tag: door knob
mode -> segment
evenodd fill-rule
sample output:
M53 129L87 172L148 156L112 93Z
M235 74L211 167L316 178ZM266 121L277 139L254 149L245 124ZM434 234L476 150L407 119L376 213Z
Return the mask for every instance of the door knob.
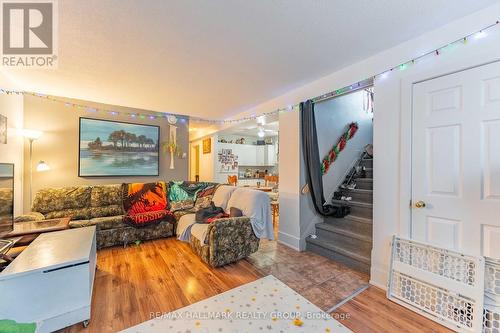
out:
M426 207L426 203L423 201L418 201L416 202L415 203L415 208L424 208Z

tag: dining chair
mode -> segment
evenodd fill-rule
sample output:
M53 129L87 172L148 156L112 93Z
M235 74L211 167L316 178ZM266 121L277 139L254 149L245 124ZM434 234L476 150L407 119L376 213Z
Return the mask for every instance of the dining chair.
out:
M265 178L265 185L268 186L271 184L274 185L278 185L279 183L279 176L277 175L266 175Z
M236 186L237 186L238 180L238 179L237 175L228 175L227 177L227 181L229 185Z

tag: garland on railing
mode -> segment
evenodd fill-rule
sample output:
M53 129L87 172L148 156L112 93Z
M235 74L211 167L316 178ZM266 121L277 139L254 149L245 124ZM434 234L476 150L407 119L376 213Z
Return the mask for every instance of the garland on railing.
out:
M321 166L322 175L327 173L331 165L336 159L338 155L345 147L347 142L354 136L358 129L358 124L354 122L349 124L347 131L342 135L338 142L327 154L322 161Z

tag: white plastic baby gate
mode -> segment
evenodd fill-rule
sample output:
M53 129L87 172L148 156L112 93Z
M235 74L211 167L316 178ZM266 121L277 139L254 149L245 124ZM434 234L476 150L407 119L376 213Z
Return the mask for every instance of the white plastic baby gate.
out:
M485 293L484 306L483 329L483 333L500 333L500 260L489 258L485 258Z
M392 256L387 298L456 331L478 333L482 331L483 319L484 284L484 258L472 256L422 243L394 236L392 244Z

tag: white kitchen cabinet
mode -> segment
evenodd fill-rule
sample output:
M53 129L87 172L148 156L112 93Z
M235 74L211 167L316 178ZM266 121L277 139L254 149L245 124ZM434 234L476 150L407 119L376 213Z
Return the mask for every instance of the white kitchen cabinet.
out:
M255 146L256 152L256 162L255 166L262 166L266 165L267 156L266 155L266 146L262 145L260 146Z
M265 162L267 166L273 166L277 163L275 147L274 145L266 145L265 155L266 159Z
M241 165L255 165L256 161L256 153L255 146L249 145L238 145L234 144L235 148L234 148L237 153L238 157L238 164Z

